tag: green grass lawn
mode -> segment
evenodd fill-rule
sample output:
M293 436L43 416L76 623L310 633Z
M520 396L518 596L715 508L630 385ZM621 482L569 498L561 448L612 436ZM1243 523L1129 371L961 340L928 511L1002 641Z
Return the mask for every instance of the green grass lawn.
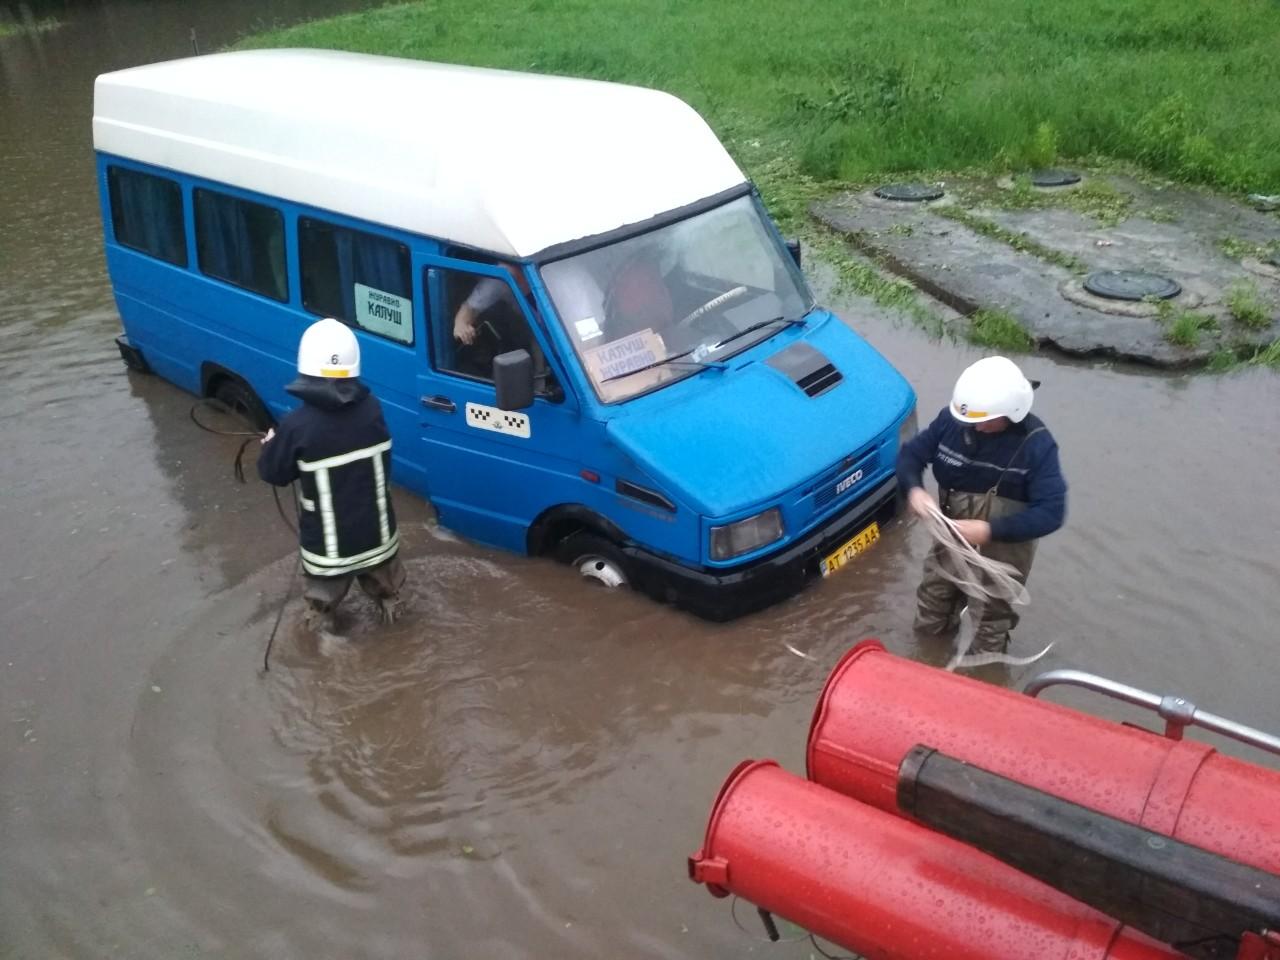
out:
M0 38L22 34L31 35L56 29L62 25L61 21L51 17L38 20L18 21L6 21L0 20Z
M1055 5L1033 0L635 0L438 0L398 5L249 38L241 46L318 46L613 80L662 88L685 98L705 116L756 179L767 185L771 174L848 181L919 170L1019 169L1061 158L1111 158L1136 163L1163 175L1238 191L1280 193L1280 4L1275 0L1070 0Z
M1119 162L1174 179L1239 192L1280 193L1280 0L1069 0L1056 4L1030 0L519 0L429 0L386 7L245 38L239 47L313 46L618 81L669 90L700 110L756 185L783 230L800 233L838 268L842 285L908 313L931 330L938 322L915 301L913 289L842 255L843 241L806 217L810 202L843 186L908 174L1016 172L1065 160L1096 166ZM972 333L1012 349L1031 338L993 312ZM1081 193L1094 215L1105 216L1117 198ZM1275 350L1251 361L1276 365Z

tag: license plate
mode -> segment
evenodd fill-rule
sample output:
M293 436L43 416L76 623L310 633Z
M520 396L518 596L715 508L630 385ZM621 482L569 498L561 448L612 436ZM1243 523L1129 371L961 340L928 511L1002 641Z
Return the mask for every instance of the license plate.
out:
M871 547L880 537L878 524L873 522L820 561L821 572L824 577L829 576L840 569L856 557Z

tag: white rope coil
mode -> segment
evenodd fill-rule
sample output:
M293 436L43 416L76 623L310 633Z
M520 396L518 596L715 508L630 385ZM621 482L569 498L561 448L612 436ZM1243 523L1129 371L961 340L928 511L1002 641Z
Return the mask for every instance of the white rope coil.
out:
M969 600L967 608L974 623L980 622L982 609L989 600L999 600L1015 605L1027 605L1031 600L1026 586L1018 578L1018 570L1012 565L984 556L964 538L955 522L944 514L936 505L931 505L923 519L926 528L933 540L943 548L944 554L938 565L938 572L960 589ZM987 652L968 655L973 636L962 631L965 637L945 669L949 671L995 663L1026 665L1040 659L1053 647L1052 642L1039 653L1029 657L1015 657L1002 653Z

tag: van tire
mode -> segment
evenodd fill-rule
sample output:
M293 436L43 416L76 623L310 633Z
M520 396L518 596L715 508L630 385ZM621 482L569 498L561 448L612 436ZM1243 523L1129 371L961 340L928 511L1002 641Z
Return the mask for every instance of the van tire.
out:
M273 426L273 421L261 400L247 383L240 379L224 376L215 381L210 391L211 397L220 402L247 421L258 430L265 431Z
M562 540L557 548L557 559L573 567L583 578L610 588L626 587L631 584L630 561L616 544L592 532L579 531Z

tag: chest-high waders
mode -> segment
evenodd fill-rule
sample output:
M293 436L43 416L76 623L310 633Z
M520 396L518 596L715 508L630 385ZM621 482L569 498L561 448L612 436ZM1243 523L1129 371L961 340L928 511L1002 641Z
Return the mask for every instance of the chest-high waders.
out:
M970 652L1005 652L1010 631L1016 627L1019 617L1008 601L996 598L967 598L953 581L966 572L954 568L959 562L951 551L936 542L925 559L921 584L917 591L917 610L914 627L918 632L940 635L954 631L958 627L961 612L967 603L978 621ZM1031 437L1046 428L1039 426L1028 433L1000 473L994 485L983 493L976 493L939 489L939 507L951 519L977 519L989 521L1017 513L1026 508L1027 503L1001 496L997 493L1000 483ZM978 549L986 557L1009 564L1018 571L1018 579L1025 584L1030 572L1038 541L1006 542L992 540Z

